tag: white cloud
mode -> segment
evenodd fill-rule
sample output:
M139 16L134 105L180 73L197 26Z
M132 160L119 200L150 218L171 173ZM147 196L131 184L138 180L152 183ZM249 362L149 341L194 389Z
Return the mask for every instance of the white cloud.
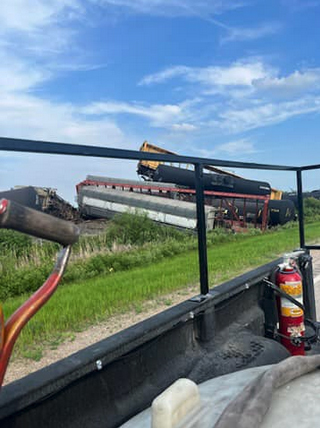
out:
M31 56L56 55L60 53L70 46L70 42L74 34L68 24L76 19L78 20L83 12L78 0L51 0L50 2L43 0L2 0L0 4L0 34L6 42L6 47L12 54L16 52L20 58L22 51L25 56Z
M188 76L189 72L193 70L192 68L185 66L174 66L165 69L159 72L145 76L144 76L138 84L141 85L149 85L153 84L162 83L170 79L178 77L184 77Z
M269 71L267 70L262 62L243 63L239 62L240 63L234 63L229 67L209 67L205 69L196 70L190 74L189 79L210 86L251 86L254 80L263 78L269 74Z
M178 76L195 85L201 83L204 88L202 97L176 104L149 104L121 102L107 102L93 103L83 108L82 112L89 115L96 115L106 117L113 115L127 114L139 116L148 120L151 126L165 129L180 133L196 131L204 134L212 132L217 132L221 134L239 133L258 128L280 123L294 117L320 111L320 98L316 92L320 79L320 69L315 69L302 72L297 71L288 76L280 77L278 71L258 60L256 61L239 61L225 67L216 67L192 68L183 66L171 67L153 75L146 76L141 83L150 85ZM241 143L246 153L253 153L251 143L243 140L236 140L237 145ZM236 149L233 142L218 149L227 153ZM312 94L297 99L296 95L309 89L316 91ZM281 93L285 100L280 103L275 100Z
M248 59L234 62L226 66L190 67L180 65L167 68L156 73L144 76L139 83L139 85L150 85L164 83L173 78L180 78L192 84L200 84L206 89L201 93L208 94L213 94L228 91L227 95L238 97L244 97L252 95L253 91L267 93L278 96L289 96L296 95L307 90L316 91L320 86L320 68L307 69L302 71L297 70L286 76L281 76L277 69L267 64L262 60L252 60Z
M282 2L290 11L295 12L300 12L306 9L318 7L320 6L320 1L318 0L282 0Z
M267 36L276 34L280 31L282 27L280 23L276 22L271 22L267 23L264 23L257 26L244 28L238 27L227 27L227 34L220 39L222 43L238 41L247 41L259 39Z
M135 149L143 139L133 135L125 135L116 122L106 118L90 119L81 113L80 108L67 103L55 103L32 95L15 92L0 95L0 135L10 137L91 145L96 145L106 147L117 147ZM133 177L135 169L134 165L128 166L126 162L111 161L107 159L100 160L77 157L31 155L25 154L10 154L3 162L0 174L2 189L7 189L16 185L24 185L47 186L57 188L60 195L73 202L75 192L75 184L84 179L88 173L104 174L118 177Z
M191 132L196 130L197 128L195 125L187 123L176 123L172 125L171 128L173 131L182 132Z
M116 124L109 119L94 120L90 120L82 115L78 109L70 104L54 103L34 96L11 93L0 97L0 134L13 137L46 140L64 141L72 143L97 144L104 145L107 140L109 145L125 144L125 139L123 133Z
M261 127L268 126L282 122L293 117L318 112L320 111L320 97L307 97L307 98L279 103L271 103L240 109L228 109L221 113L217 119L211 122L211 126L219 127L228 132L238 133Z
M61 68L68 69L65 64L70 60L71 41L74 35L69 27L70 23L81 11L76 0L53 0L49 2L41 0L3 0L0 5L0 135L12 137L106 146L119 146L133 148L133 140L124 135L116 122L109 117L97 118L89 118L82 113L80 107L70 103L54 101L42 96L41 88L47 81L56 77ZM10 154L5 160L3 171L10 166L7 174L1 173L1 188L8 188L17 184L28 184L58 187L60 192L71 201L73 197L75 183L84 177L88 167L87 159L79 158L75 161L62 156L51 156ZM79 69L78 64L72 58L72 69ZM91 68L91 66L81 63L81 68ZM68 53L68 61L63 59ZM118 166L119 174L122 169ZM90 165L95 164L93 159Z
M77 58L81 55L75 40L76 33L71 26L84 17L84 10L79 0L2 0L0 3L0 35L1 39L0 48L0 55L1 59L7 57L7 62L12 60L20 63L25 62L27 68L44 70L46 73L58 63L65 61L64 55L68 53L68 63L72 52L77 52ZM77 62L77 59L73 57L73 62Z
M164 69L159 72L145 76L139 84L146 85L159 84L175 77L188 82L190 86L202 94L202 97L195 106L191 105L183 112L185 116L183 122L192 124L202 131L205 135L211 132L230 133L238 133L283 122L291 118L320 111L320 68L297 70L287 75L281 75L279 71L265 63L262 59L248 59L234 62L226 66L213 66L193 68L181 65ZM250 146L244 147L251 151ZM278 97L282 98L280 103Z
M0 6L0 33L2 37L0 45L0 135L49 140L56 140L92 144L105 144L106 139L112 144L124 143L125 139L118 125L109 118L94 120L86 118L75 105L61 102L54 102L39 96L42 85L47 81L54 78L61 69L84 70L98 67L74 61L70 65L58 56L70 50L69 44L73 35L68 25L75 19L79 19L83 11L83 7L78 0L11 0L2 0Z
M234 27L224 23L213 17L228 11L248 6L251 2L239 0L203 0L199 1L189 0L90 0L103 7L123 13L128 12L139 14L146 14L155 16L174 17L195 17L209 22L223 30L225 34L221 39L222 42L253 40L278 33L281 28L281 24L277 22L269 22L246 28Z
M42 83L50 77L50 72L44 68L37 67L36 65L32 65L27 61L20 60L16 57L0 50L0 93L4 91L6 92L15 91L25 91L29 90L37 85Z
M201 19L214 25L221 29L224 34L221 38L221 42L241 41L258 39L266 36L275 34L281 29L281 25L277 22L270 22L247 28L240 28L231 26L220 21L214 17L228 11L245 7L249 5L252 1L230 0L203 0L199 1L189 0L99 0L90 0L93 2L110 11L117 11L122 14L127 13L143 14L173 18L174 17L193 17Z
M244 139L240 139L238 140L237 140L226 143L216 146L216 152L219 153L223 153L229 155L237 155L242 154L240 155L256 153L257 151L254 146L254 145L251 141Z
M317 90L320 80L320 69L299 71L283 76L261 58L242 59L225 65L212 65L205 67L172 66L146 76L140 81L141 85L149 86L166 82L172 79L181 79L182 95L187 86L194 89L202 97L178 102L152 103L126 100L122 101L91 102L84 106L45 99L41 91L44 83L66 70L88 70L102 66L98 64L90 65L83 56L79 62L70 54L75 36L71 24L87 17L85 13L87 6L91 2L98 4L102 7L125 8L135 13L155 14L165 16L197 16L210 20L226 33L225 41L254 39L279 31L278 23L265 24L251 28L234 28L213 20L211 14L217 14L233 7L240 7L242 3L204 0L200 2L180 0L89 0L85 1L75 0L3 0L0 7L0 135L75 143L136 148L142 139L139 133L158 136L160 127L177 141L186 140L185 134L189 134L190 145L197 139L207 136L244 132L248 130L281 122L295 116L320 111L320 102L316 94L301 99L287 100L302 92ZM236 139L228 143L216 146L214 152L232 155L239 150L243 153L255 153L255 148L249 139ZM119 124L124 122L122 115L130 115L144 121L143 131L139 127L134 137L125 135ZM286 101L276 104L275 97L281 93ZM86 159L79 163L85 171L88 165ZM53 182L55 172L48 170ZM75 176L70 167L70 179ZM30 166L29 178L34 172ZM64 164L68 168L69 157Z
M111 6L120 10L120 11L127 10L135 13L165 16L203 16L201 15L209 16L212 14L219 14L229 10L237 9L246 5L246 2L239 0L203 0L199 1L187 0L91 0L103 6Z
M80 3L76 0L52 0L48 1L40 0L1 0L0 9L0 32L11 30L16 30L30 33L31 31L35 31L53 24L59 24L59 21L62 17L69 18L74 14L81 11Z
M240 159L247 155L251 154L258 153L258 151L253 142L249 139L245 138L234 140L221 144L215 145L211 145L207 148L193 147L191 148L191 152L197 156L208 158L214 158L218 159L225 158L236 157Z
M320 69L318 68L302 71L296 71L289 75L285 77L266 77L262 79L258 79L252 83L258 90L262 90L278 96L292 96L310 90L314 92L319 88L320 82Z
M218 66L198 67L176 66L167 68L159 72L145 76L139 83L141 85L148 85L166 82L166 81L175 77L180 77L189 82L194 83L199 83L207 87L215 88L233 86L252 86L254 81L271 76L275 73L273 69L265 65L262 61L256 60L250 61L237 61L228 66Z
M77 0L2 0L0 6L0 135L30 138L77 141L76 132L81 129L84 137L88 137L88 129L92 131L92 141L99 142L99 136L94 131L90 121L80 117L72 106L63 103L53 102L40 96L42 87L47 81L56 77L60 71L58 65L65 62L63 57L66 53L70 54L71 41L74 35L69 26L75 17L79 19L82 10ZM121 132L115 124L105 121L97 124L97 129L118 138Z
M161 105L162 104L145 105L143 104L111 101L109 102L99 102L93 103L83 108L83 113L89 115L106 115L129 114L143 117L149 119L152 126L157 126L164 127L171 126L173 122L183 118L184 114L182 108L178 105L167 104Z

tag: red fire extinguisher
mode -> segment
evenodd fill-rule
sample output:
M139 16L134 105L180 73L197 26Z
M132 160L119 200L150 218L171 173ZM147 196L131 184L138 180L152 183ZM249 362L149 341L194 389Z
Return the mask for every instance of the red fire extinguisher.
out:
M305 351L304 342L298 339L304 336L305 332L304 317L303 310L285 297L281 296L278 300L279 320L279 331L281 339L281 343L285 346L292 355L305 355ZM302 284L302 278L295 264L291 262L289 256L284 256L284 262L280 265L276 275L276 283L279 288L291 296L303 305Z

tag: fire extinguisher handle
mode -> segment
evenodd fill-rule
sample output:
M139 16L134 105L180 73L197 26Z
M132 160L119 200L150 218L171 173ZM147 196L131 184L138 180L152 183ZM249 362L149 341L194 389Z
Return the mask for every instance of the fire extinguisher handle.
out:
M80 232L79 228L72 223L35 210L22 205L16 202L5 199L0 199L0 227L12 229L21 232L32 235L36 237L53 241L65 246L74 244L78 240Z

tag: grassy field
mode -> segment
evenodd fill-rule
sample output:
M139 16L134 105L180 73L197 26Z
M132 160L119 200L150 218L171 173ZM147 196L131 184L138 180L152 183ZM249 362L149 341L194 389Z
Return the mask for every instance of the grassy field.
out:
M196 250L189 250L174 256L169 254L158 262L130 269L71 283L59 288L47 305L31 320L18 339L16 352L26 355L32 350L43 344L61 340L69 332L81 330L92 324L106 319L111 315L124 312L130 309L139 308L143 301L183 288L190 284L198 283L198 256ZM229 279L247 270L272 260L282 253L298 247L298 229L296 225L268 233L253 235L236 235L231 242L209 243L208 250L209 279L211 287ZM310 242L320 238L320 222L306 225L306 239ZM4 310L6 316L10 315L26 298L22 296L6 300Z
M99 236L81 236L79 242L74 245L67 272L63 279L63 284L83 279L92 278L102 274L106 275L118 271L131 269L132 267L151 263L167 255L173 255L196 246L195 237L169 227L163 227L144 216L132 215L126 213L116 217ZM51 271L59 245L47 241L33 240L28 236L11 230L1 229L0 234L0 301L4 302L8 298L17 296L35 291L47 277ZM228 239L228 234L214 233L214 238Z

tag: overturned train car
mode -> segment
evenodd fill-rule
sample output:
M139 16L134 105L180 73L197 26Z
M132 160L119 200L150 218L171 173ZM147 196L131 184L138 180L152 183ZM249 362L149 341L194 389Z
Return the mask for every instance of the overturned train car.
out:
M147 214L149 218L155 221L166 224L187 229L197 229L197 212L195 203L154 196L101 187L85 186L81 186L78 190L78 203L80 212L83 217L94 218L111 218L116 214L127 212L143 214ZM213 229L216 212L216 208L212 207L206 206L205 211L206 229L209 230Z
M212 191L239 194L266 196L271 194L271 187L269 183L261 181L244 179L222 174L217 174L207 173L203 175L203 181L204 189L208 191ZM224 211L225 218L230 219L235 214L241 217L246 217L247 221L257 221L258 223L262 221L263 201L254 202L243 199L239 199L235 202L229 199L227 204L222 204L221 199L207 198L207 203L213 206L218 207ZM191 188L195 188L195 171L169 166L161 163L154 172L153 179L158 182L168 182L173 183ZM288 199L282 200L276 200L270 199L268 206L268 224L271 226L282 225L295 219L295 207L294 202ZM232 209L229 208L232 204Z
M263 202L259 201L254 202L241 200L233 201L229 199L223 201L220 199L212 199L210 202L213 206L218 208L219 212L222 211L224 218L229 220L236 215L241 218L245 217L247 222L254 222L261 223L263 214ZM269 226L283 225L290 221L295 220L296 216L294 203L289 200L270 200L268 203L268 222Z
M265 195L270 195L271 191L271 187L269 183L261 181L243 179L227 175L221 174L205 173L203 176L203 185L205 190L211 190L221 192L244 194ZM159 182L168 182L186 186L190 188L195 188L195 175L194 171L170 166L164 164L160 164L154 173L153 180Z
M191 202L195 203L195 190L179 184L168 182L162 182L130 180L100 176L88 175L85 180L77 185L80 215L90 217L106 217L106 213L99 211L99 207L89 207L87 203L83 203L83 195L90 189L96 189L95 196L99 198L98 194L101 189L118 190L118 198L127 198L127 205L140 208L146 208L151 200L153 204L157 204L156 197ZM264 199L269 195L257 195L257 199L246 199L244 195L234 193L235 198L231 197L232 191L226 192L227 197L223 197L221 190L227 189L221 183L220 187L214 187L220 190L218 194L211 190L205 190L205 202L207 206L215 208L218 219L229 220L240 218L249 223L253 223L262 224L264 213ZM289 200L272 200L268 200L268 224L271 226L282 225L295 219L295 208L293 203ZM260 185L260 193L269 187L267 183L244 180L242 181L250 181L251 191L257 191ZM167 200L161 202L160 205L171 205ZM193 177L189 176L189 183L191 188L192 181ZM129 195L137 194L141 196L131 198ZM208 176L214 176L219 174L205 174ZM183 181L183 175L178 181ZM175 201L172 206L178 206ZM152 199L145 198L151 195ZM132 202L137 199L140 202ZM225 176L226 179L233 178ZM207 186L210 181L208 177ZM240 186L235 188L240 190ZM173 169L180 170L178 167ZM156 210L160 207L157 205ZM88 189L83 190L84 187Z

